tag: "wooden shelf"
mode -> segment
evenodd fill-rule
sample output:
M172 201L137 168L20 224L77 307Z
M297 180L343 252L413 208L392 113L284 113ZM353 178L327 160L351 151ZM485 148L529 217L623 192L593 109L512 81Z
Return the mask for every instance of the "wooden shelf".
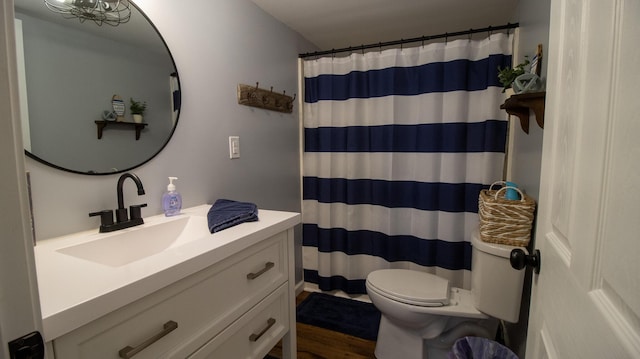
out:
M528 134L529 132L529 119L530 115L529 111L532 110L534 114L537 124L542 128L544 128L544 118L545 100L546 92L537 92L531 93L517 94L513 95L502 104L499 108L506 110L508 114L517 116L520 120L521 126L524 132Z
M114 126L127 127L135 129L135 137L138 141L140 137L141 130L149 124L145 123L125 122L110 121L102 120L96 120L95 122L97 126L97 138L101 140L103 131L107 126Z

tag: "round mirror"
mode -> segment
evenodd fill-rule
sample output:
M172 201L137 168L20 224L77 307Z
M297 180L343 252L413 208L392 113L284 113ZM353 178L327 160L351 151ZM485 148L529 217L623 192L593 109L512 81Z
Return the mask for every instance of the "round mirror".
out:
M162 37L146 16L132 2L130 21L113 26L73 18L50 11L42 0L15 0L16 26L23 140L26 153L29 157L56 168L80 174L103 175L127 171L146 163L161 151L171 138L178 120L181 98L178 74L172 57ZM142 110L142 118L133 115Z

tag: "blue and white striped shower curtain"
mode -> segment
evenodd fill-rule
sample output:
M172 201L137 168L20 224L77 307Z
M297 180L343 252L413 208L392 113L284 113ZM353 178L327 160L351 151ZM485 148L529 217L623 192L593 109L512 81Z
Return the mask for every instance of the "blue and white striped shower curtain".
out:
M348 293L366 293L364 283L368 272L384 268L409 268L437 274L450 280L453 286L469 288L471 263L470 233L478 225L477 202L479 191L502 177L507 130L506 114L498 108L505 98L496 75L498 66L511 66L511 34L494 34L483 40L460 40L417 47L356 54L343 58L323 58L304 61L304 93L303 216L303 262L305 281L318 284L321 290L342 290Z

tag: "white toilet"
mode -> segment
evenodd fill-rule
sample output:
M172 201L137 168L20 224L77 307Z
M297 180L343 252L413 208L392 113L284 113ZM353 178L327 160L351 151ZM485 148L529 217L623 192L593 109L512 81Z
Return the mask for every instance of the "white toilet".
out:
M514 323L518 321L524 276L524 271L519 271L512 268L509 261L511 250L517 247L480 241L479 234L476 230L471 238L472 252L471 290L450 288L448 280L432 274L412 270L398 269L387 269L374 271L369 274L366 281L366 288L371 301L382 313L375 353L376 359L423 359L445 358L456 339L470 335L494 339L499 319Z

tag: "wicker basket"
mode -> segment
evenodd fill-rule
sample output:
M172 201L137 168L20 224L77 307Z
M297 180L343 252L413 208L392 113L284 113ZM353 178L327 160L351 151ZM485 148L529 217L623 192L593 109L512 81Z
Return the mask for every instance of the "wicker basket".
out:
M480 237L482 241L515 246L527 246L530 240L532 224L534 216L535 202L532 198L522 193L518 188L504 186L505 182L496 182L487 190L481 190L479 198ZM520 194L520 200L511 200L505 199L502 193L508 188L512 188ZM502 188L494 191L493 187L498 184L503 184Z

